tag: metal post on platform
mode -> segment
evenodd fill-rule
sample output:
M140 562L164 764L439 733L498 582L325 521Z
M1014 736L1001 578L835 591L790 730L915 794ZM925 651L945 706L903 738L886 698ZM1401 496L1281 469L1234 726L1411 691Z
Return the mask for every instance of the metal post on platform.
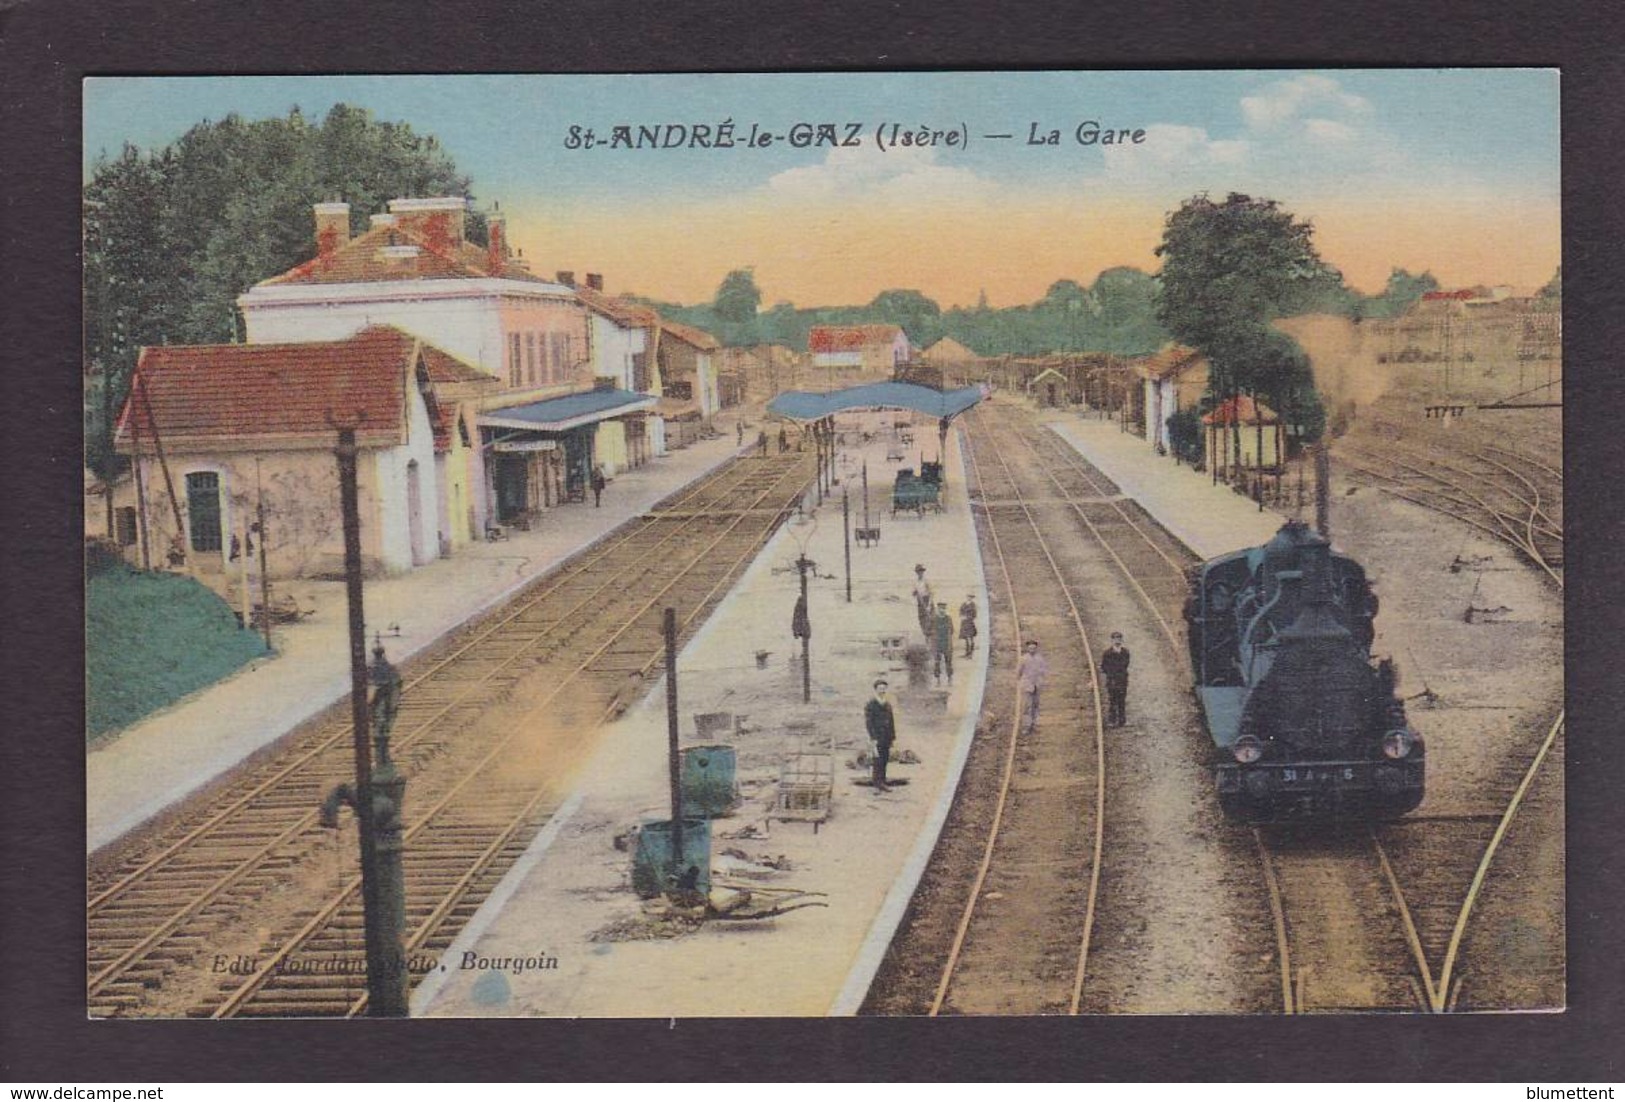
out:
M260 458L256 456L256 517L259 540L259 555L262 613L262 627L267 651L273 650L271 628L270 587L267 563L268 559L263 489L260 466ZM359 571L359 548L357 558ZM352 472L354 462L352 457Z
M379 808L373 777L362 581L356 433L353 428L340 429L337 449L343 525L351 668L351 701L356 779L354 791L346 791L347 785L334 790L324 807L324 821L335 826L339 802L351 802L360 823L360 851L369 1017L404 1017L407 1013L404 955L401 943L401 927L404 922L404 898L390 901L380 889L376 827L380 818L398 822L399 807ZM390 783L398 780L391 767L380 770L380 779ZM393 697L387 719L393 720ZM387 735L383 747L387 760ZM398 857L398 829L395 850Z
M668 762L671 808L671 845L672 875L674 880L683 873L682 862L685 854L683 834L684 818L680 770L677 664L677 630L675 608L669 607L664 610L663 631L665 652L668 741Z
M1326 442L1323 440L1315 445L1315 485L1316 531L1325 539L1330 540L1329 516L1330 480L1329 450Z
M846 590L846 603L852 603L851 547L850 505L847 488L843 486L842 502L843 506L843 522Z
M802 645L801 659L804 703L810 702L810 615L808 601L808 583L807 576L808 568L815 564L802 553L796 561L799 575L800 593L800 608L805 612L807 617L801 637Z

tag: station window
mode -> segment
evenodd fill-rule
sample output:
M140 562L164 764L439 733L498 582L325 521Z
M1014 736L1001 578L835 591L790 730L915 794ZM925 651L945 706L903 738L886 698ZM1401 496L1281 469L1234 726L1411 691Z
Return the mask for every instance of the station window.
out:
M509 362L509 380L510 386L517 387L522 385L522 369L520 344L521 338L519 334L515 333L510 335Z
M186 478L191 549L200 552L219 552L222 548L221 508L219 474L211 471L189 473Z
M137 515L135 506L123 506L116 509L115 522L116 540L120 546L132 546L137 543Z
M536 335L533 331L525 335L527 369L527 383L533 386L537 384L537 358Z

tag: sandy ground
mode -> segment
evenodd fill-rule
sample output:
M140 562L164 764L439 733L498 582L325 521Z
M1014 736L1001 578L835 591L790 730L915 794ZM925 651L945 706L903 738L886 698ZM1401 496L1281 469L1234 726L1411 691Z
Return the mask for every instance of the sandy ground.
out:
M853 603L846 604L839 498L782 529L679 659L683 743L696 744L695 713L731 712L744 727L722 740L736 748L743 805L733 817L713 821L712 874L767 899L778 890L826 893L804 898L821 904L760 921L695 925L653 917L630 889L631 856L614 842L639 823L669 816L664 689L658 688L614 726L569 801L416 994L413 1013L434 1016L588 1016L817 1015L854 1010L913 885L954 785L980 698L985 650L956 666L954 684L910 684L906 664L883 640L921 641L911 593L914 563L925 563L937 595L955 609L968 593L987 607L957 450L950 446L946 511L921 518L888 515L892 464L883 437L843 450L842 478L857 495L861 459L868 458L872 521L883 529L879 546L852 549ZM901 731L894 753L911 752L920 762L891 768L907 785L879 795L853 782L867 775L852 764L866 744L861 710L875 676L892 679ZM833 749L834 782L830 817L815 834L810 824L766 820L785 755ZM788 627L799 583L792 564L801 548L819 565L809 586L812 629L812 703L802 704L799 657ZM936 448L928 428L920 433L929 458ZM853 524L862 523L862 501L853 497ZM892 415L856 417L872 428ZM765 669L755 663L757 651L768 651Z
M96 851L331 706L349 691L347 608L343 583L296 580L278 584L278 592L295 596L301 608L316 609L309 619L273 630L276 653L96 744L87 753L87 853ZM477 544L406 574L367 582L365 596L368 630L382 632L391 660L400 663L636 515L725 462L736 452L732 423L719 438L701 442L618 476L606 491L601 508L575 504L556 509L532 532L515 532L504 542Z

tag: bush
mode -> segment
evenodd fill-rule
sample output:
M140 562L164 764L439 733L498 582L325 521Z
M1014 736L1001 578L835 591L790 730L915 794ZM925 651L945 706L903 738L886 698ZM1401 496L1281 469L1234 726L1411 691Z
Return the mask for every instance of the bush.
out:
M259 634L241 629L235 614L218 596L191 578L167 573L137 571L121 562L107 565L87 577L86 610L87 741L130 724L230 674L248 662L267 653Z

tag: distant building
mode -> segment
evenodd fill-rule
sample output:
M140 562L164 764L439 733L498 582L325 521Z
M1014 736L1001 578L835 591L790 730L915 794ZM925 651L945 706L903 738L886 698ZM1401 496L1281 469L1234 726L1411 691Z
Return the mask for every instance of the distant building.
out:
M656 361L662 384L662 397L658 408L666 423L668 445L683 446L697 438L703 427L721 407L716 372L712 357L720 348L720 343L712 335L696 328L662 318L658 326L656 344ZM677 426L676 439L672 431L673 425Z
M391 199L388 213L372 215L370 229L352 238L348 203L317 204L313 258L251 288L238 299L250 343L338 340L373 325L390 324L424 339L496 381L482 397L476 439L487 491L475 504L477 526L528 524L542 511L564 501L582 501L594 466L606 461L617 467L657 449L640 423L655 404L656 392L598 383L592 341L593 314L580 299L572 272L559 272L553 281L540 278L508 248L502 215L488 214L489 244L477 246L466 235L467 201L459 197Z
M650 308L604 293L601 275L588 274L586 286L577 288L577 296L591 315L590 345L592 370L596 379L610 379L617 388L658 398L662 392L661 379L652 353L660 321L659 315ZM595 451L611 477L620 469L641 466L648 458L666 453L663 420L656 414L631 416L603 422L599 428Z
M944 366L974 363L981 359L975 353L962 344L948 337L944 337L925 349L920 358L929 363Z
M854 373L877 374L890 378L899 364L907 363L912 352L907 336L899 326L887 324L864 324L849 326L813 326L808 333L808 350L812 357L813 367Z
M195 575L223 575L235 569L233 559L259 540L249 533L250 517L264 499L268 565L273 576L327 574L343 569L343 541L335 457L336 418L357 424L363 560L369 572L400 572L431 561L483 535L477 505L485 493L475 449L477 404L494 382L480 370L395 327L375 326L337 341L150 347L141 352L132 388L115 426L114 447L133 462L132 478L118 489L119 541L138 562L144 549L153 566L183 566Z
M1284 427L1278 415L1268 406L1245 395L1226 400L1202 418L1206 438L1205 442L1208 467L1222 475L1234 469L1277 469L1282 464L1285 453Z
M1135 374L1143 381L1144 403L1144 431L1147 440L1165 451L1172 448L1167 422L1176 413L1196 407L1207 390L1210 372L1208 359L1196 350L1179 344L1168 344L1153 355L1137 361L1134 366Z

